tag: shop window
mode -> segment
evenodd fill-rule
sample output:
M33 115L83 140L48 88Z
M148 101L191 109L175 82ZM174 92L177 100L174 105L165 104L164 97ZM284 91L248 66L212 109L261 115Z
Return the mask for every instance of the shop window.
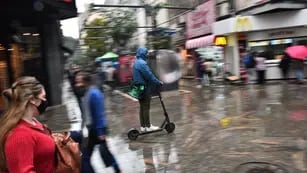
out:
M14 35L15 40L8 44L8 47L3 47L0 42L0 92L2 93L3 90L9 88L11 84L11 80L15 81L19 77L25 75L33 76L38 77L42 74L41 69L43 68L41 64L41 46L40 35L35 28L20 28L21 33ZM0 113L4 108L4 101L2 97L0 97ZM34 62L40 62L38 63L32 63Z
M23 66L22 64L23 71L23 75L34 76L40 80L43 78L42 73L43 66L42 65L41 41L41 37L38 31L34 28L28 27L30 28L24 28L22 29L23 31L21 39L23 40L22 51Z
M9 83L8 70L8 66L6 60L7 60L6 55L6 51L4 47L0 45L0 92L1 94L3 90L9 87ZM4 108L4 101L1 95L0 97L0 113Z

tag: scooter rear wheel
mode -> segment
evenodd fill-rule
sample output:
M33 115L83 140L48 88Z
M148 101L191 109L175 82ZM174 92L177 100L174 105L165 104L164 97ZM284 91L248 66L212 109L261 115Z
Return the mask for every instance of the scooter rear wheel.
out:
M175 129L175 124L171 122L165 125L165 129L168 133L172 133Z
M134 129L130 129L132 130L129 130L128 134L128 138L131 140L136 140L139 135L140 134L138 130Z

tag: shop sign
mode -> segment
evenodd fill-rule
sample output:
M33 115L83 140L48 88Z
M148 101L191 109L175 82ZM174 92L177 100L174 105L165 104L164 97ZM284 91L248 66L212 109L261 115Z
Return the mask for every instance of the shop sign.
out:
M215 11L215 1L213 0L209 0L203 4L198 6L195 10L187 14L187 38L191 38L212 33L212 26L215 21L216 16Z
M216 36L215 38L214 45L217 46L226 46L227 44L227 38L224 36Z
M285 30L283 31L277 31L268 33L269 37L276 38L274 37L279 37L290 36L294 34L295 32L292 30Z
M299 27L297 28L273 30L262 31L252 32L248 33L248 39L249 41L266 40L271 40L287 38L304 37L307 35L307 29L304 27Z
M236 10L237 11L243 10L254 6L259 6L257 5L263 4L271 1L269 0L235 0L235 4Z
M252 24L249 16L239 16L235 18L235 23L234 28L235 32L249 31L252 30Z

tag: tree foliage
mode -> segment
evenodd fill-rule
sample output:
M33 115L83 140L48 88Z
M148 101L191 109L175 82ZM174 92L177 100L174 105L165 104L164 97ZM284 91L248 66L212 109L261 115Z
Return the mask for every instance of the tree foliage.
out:
M102 55L108 49L107 40L110 39L109 36L109 31L104 29L90 29L86 31L85 45L87 46L87 57L91 58L92 61L92 59ZM93 20L88 26L97 26L106 27L107 25L107 21L102 18L97 18ZM98 36L99 38L99 39L97 38Z
M134 32L136 32L137 28L136 29L137 24L135 14L134 16L134 11L131 11L131 9L118 9L108 13L107 14L109 21L109 25L113 28L111 32L111 34L113 41L113 47L120 46L125 46L129 40L133 35Z
M123 47L127 44L129 40L133 35L133 33L137 30L136 27L137 26L136 19L134 13L131 9L126 10L126 9L114 9L111 11L105 12L101 15L104 17L97 18L90 22L87 26L94 27L101 27L105 29L89 29L86 31L85 44L88 47L87 54L88 57L95 58L104 54L105 52L110 51L114 48Z

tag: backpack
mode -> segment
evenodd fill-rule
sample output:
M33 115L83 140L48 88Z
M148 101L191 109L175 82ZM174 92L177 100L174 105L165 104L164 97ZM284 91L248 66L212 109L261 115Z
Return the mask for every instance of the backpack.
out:
M256 62L254 56L255 55L249 54L247 55L243 58L243 62L246 68L254 68L256 66Z

